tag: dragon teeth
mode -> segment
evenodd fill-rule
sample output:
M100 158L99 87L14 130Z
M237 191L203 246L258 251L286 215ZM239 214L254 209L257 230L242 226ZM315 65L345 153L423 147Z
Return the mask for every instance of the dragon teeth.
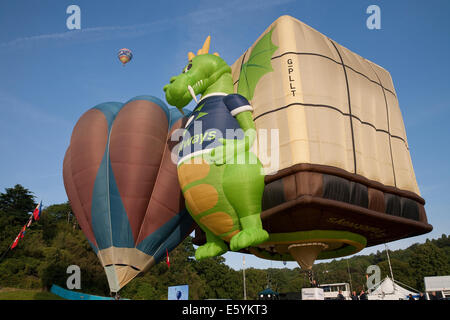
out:
M193 84L191 88L195 90L196 90L201 86L203 86L203 80L201 80L197 81L194 85Z
M188 90L192 97L196 102L198 102L196 97L195 94L194 90L189 84L188 86Z

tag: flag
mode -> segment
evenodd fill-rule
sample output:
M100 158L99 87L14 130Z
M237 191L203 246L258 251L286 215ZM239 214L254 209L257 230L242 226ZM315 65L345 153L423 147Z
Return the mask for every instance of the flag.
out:
M19 234L19 237L22 238L23 238L26 230L27 225L24 225Z
M11 249L14 249L17 245L19 241L19 237L18 235L11 246Z
M166 262L168 266L169 269L170 267L170 261L168 251L166 248Z
M41 201L34 210L33 212L33 216L35 220L35 221L39 220L41 214L42 202L43 201Z

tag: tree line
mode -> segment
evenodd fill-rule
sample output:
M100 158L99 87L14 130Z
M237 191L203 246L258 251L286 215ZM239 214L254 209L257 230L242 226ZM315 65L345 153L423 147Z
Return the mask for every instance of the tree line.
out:
M19 184L0 193L0 254L4 257L0 261L0 287L49 290L53 283L65 288L68 275L66 271L69 265L78 265L81 270L81 292L102 295L109 295L108 283L102 266L79 227L68 203L50 205L43 210L40 220L33 223L14 250L7 250L22 227L28 220L30 212L37 206L34 194ZM189 299L243 299L243 271L233 269L226 264L223 256L196 261L194 257L195 249L190 235L174 250L170 254L170 269L164 261L157 264L145 274L135 278L120 291L122 297L132 299L167 299L168 286L181 285L189 285ZM395 280L420 291L424 290L424 276L450 275L450 236L443 234L439 239L427 239L425 243L416 243L406 249L390 251L391 264ZM348 282L356 292L365 289L366 270L369 265L378 265L381 270L381 279L390 274L385 250L368 255L357 255L325 263L316 263L313 268L315 278L320 284ZM273 268L265 269L247 268L246 272L246 291L248 299L257 299L258 293L268 287L280 293L298 292L304 287L310 287L307 275L299 268Z

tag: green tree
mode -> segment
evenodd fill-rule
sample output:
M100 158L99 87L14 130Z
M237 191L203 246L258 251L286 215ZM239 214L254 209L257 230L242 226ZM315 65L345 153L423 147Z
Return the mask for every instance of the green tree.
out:
M444 250L434 245L431 241L427 241L426 243L417 247L412 253L409 260L409 266L413 269L414 275L416 282L416 288L419 290L424 290L424 277L429 276L437 276L448 275L450 271L449 257L446 255Z
M239 274L224 263L225 259L220 256L218 257L210 258L198 261L194 264L194 268L197 274L206 281L205 296L211 299L243 299L243 279Z
M67 268L70 264L68 264L68 258L63 251L56 249L52 249L48 254L45 262L41 269L40 276L42 283L43 288L49 290L54 283L64 288L66 284L67 276L68 276L66 272Z
M39 226L42 230L42 234L43 240L47 242L45 243L49 243L54 239L57 234L58 230L58 223L66 223L64 222L70 223L70 218L72 217L70 204L67 201L66 203L60 204L52 205L48 207L43 211Z
M398 281L409 286L413 288L417 285L417 282L412 271L410 266L409 266L408 262L402 261L394 258L390 258L391 262L392 271L394 276L394 280ZM381 270L381 281L387 276L391 277L388 261L383 261L378 264Z
M31 191L18 184L11 188L6 188L4 193L0 193L0 211L5 214L13 216L21 222L28 218L28 213L34 210L36 204L34 201L34 196Z
M35 208L36 204L34 201L34 197L31 191L18 184L12 188L6 188L4 193L0 193L0 258L3 254L7 254L7 251L12 242L18 234L22 226L26 223L29 218L29 213Z

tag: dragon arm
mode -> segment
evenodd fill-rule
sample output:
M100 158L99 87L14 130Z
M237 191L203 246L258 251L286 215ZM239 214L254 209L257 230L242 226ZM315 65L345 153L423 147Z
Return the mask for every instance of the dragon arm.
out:
M251 148L256 138L256 131L254 122L250 111L245 111L236 115L236 119L241 127L245 134L244 139L219 139L219 142L223 145L214 149L211 154L212 158L216 165L220 165L231 162L230 160L234 159L236 155L247 151Z
M245 151L248 151L252 146L256 137L256 130L251 111L245 111L236 115L236 119L241 127L245 133Z

